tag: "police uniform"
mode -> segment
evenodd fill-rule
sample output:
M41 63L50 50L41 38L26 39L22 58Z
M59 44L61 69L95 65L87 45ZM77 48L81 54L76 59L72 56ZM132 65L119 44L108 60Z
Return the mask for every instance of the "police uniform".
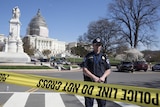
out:
M105 54L102 53L96 54L94 51L89 53L85 56L83 64L83 67L88 69L91 73L98 77L101 77L104 73L106 70L110 69L110 67L109 60ZM92 107L93 105L94 98L93 100L93 98L85 97L85 103L86 107ZM99 107L105 107L106 103L106 100L96 99L98 103ZM92 80L93 79L84 74L84 81L88 81L95 82ZM105 83L107 83L107 77L104 82ZM94 41L93 42L94 44Z
M108 60L107 56L101 53L99 54L95 54L94 52L90 52L92 53L87 54L84 60L84 65L83 67L87 68L90 72L98 77L101 77L107 69L110 69L109 58ZM84 80L87 81L93 81L91 78L85 75L84 76ZM107 81L107 77L105 82L106 83Z

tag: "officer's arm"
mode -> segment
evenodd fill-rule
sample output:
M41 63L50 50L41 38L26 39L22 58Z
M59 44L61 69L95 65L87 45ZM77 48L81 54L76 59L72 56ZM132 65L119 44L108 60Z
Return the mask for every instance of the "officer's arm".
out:
M100 76L100 81L98 82L104 82L106 77L110 75L111 71L110 69L107 69L101 77Z
M83 73L87 76L94 80L96 82L100 81L99 80L99 78L93 74L86 68L84 66L83 71Z

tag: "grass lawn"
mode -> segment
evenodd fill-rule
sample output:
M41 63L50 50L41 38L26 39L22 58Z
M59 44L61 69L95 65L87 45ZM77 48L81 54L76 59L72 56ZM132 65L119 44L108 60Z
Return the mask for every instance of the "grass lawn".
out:
M38 66L34 65L36 66L22 65L0 65L0 69L54 69L47 66L43 66L45 65L42 66ZM64 68L69 69L70 67L71 66L73 68L78 68L78 65L67 65L63 65Z
M15 65L17 66L8 66L4 65L6 66L2 65L4 66L0 65L0 69L53 69L47 66L21 66Z
M0 69L54 69L52 68L51 68L47 66L41 65L43 66L35 65L0 65ZM83 58L68 58L67 60L74 64L80 64L83 60ZM115 60L114 58L110 57L109 60L110 60L110 64L113 66L117 65L120 61ZM69 69L70 67L70 65L63 65L64 68ZM79 67L76 65L71 65L73 69L74 68L75 68Z

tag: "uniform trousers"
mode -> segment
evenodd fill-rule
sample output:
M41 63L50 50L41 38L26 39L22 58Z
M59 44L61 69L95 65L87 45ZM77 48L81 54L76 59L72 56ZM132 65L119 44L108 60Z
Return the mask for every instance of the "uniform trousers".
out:
M94 98L86 97L85 98L85 107L93 107L94 102ZM98 99L96 99L97 103L98 103L98 107L106 107L106 100Z

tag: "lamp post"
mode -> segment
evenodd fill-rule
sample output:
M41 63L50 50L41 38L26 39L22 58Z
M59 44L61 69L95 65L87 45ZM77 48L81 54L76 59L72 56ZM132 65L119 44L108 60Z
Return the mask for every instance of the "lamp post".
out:
M75 63L75 47L74 50L74 57L73 55L74 59L74 65Z
M151 68L151 56L149 54L149 60L150 70Z

